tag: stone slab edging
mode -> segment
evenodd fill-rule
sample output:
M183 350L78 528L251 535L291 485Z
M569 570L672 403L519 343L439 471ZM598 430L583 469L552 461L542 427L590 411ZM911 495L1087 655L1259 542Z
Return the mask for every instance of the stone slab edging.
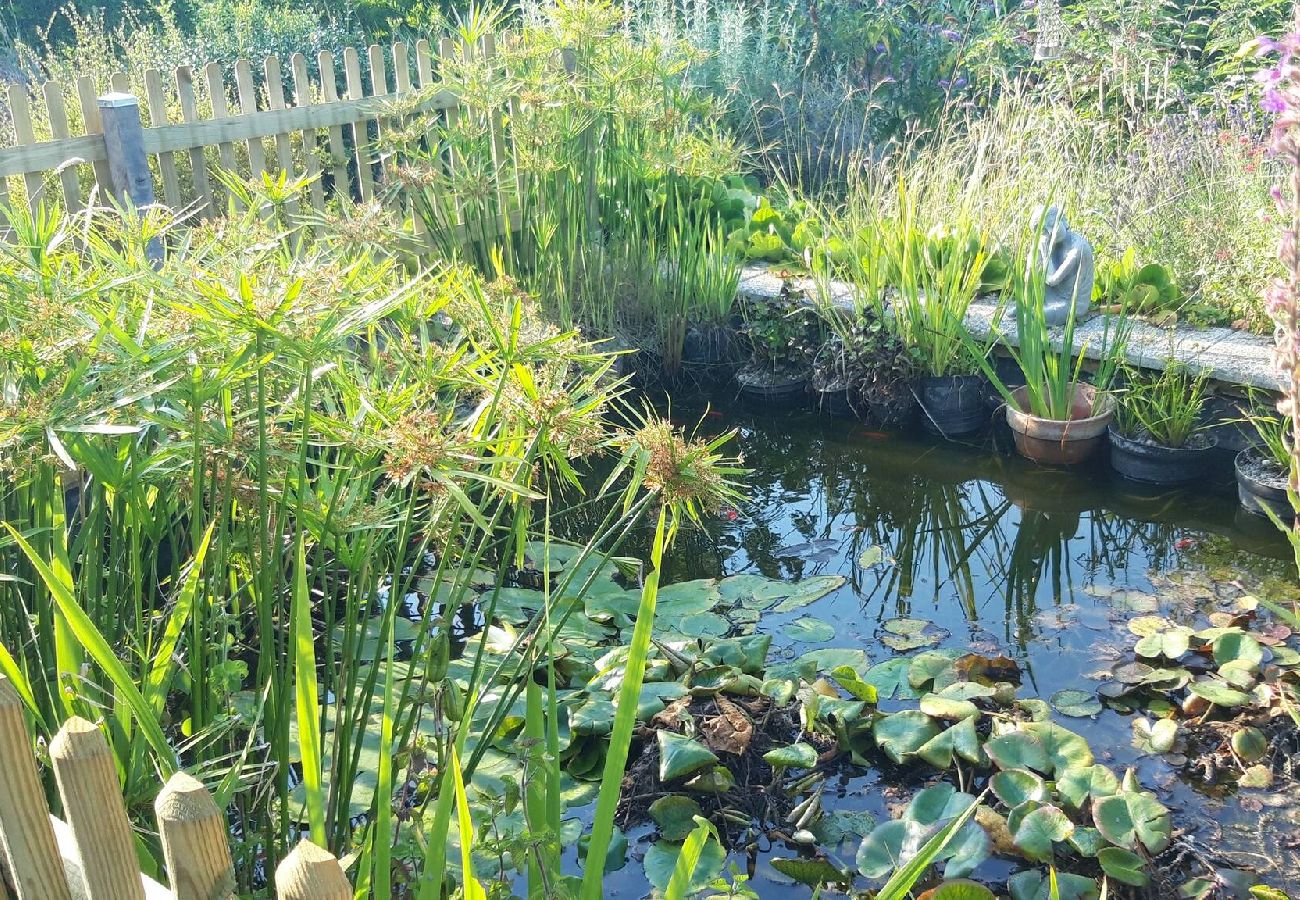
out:
M1208 371L1213 381L1243 391L1252 388L1278 392L1281 383L1272 368L1271 357L1273 338L1226 328L1195 328L1183 325L1161 328L1142 322L1136 322L1125 354L1132 365L1155 370L1163 369L1168 359L1180 361L1196 372ZM766 265L748 265L742 271L739 292L744 300L769 300L780 296L785 287L811 297L816 289L812 279L805 277L784 277ZM1076 326L1074 351L1084 346L1084 357L1095 360L1099 358L1104 326L1102 316L1093 316ZM971 306L966 319L967 328L978 338L990 337L996 305L977 301ZM837 304L849 307L852 288L846 283L834 280L829 288ZM1002 323L1003 341L1017 346L1015 323L1009 315ZM1061 329L1055 329L1054 345L1059 348L1062 341Z

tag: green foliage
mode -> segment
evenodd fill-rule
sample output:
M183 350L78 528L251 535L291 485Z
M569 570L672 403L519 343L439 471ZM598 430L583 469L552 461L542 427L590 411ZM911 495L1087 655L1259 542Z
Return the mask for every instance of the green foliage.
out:
M1204 427L1200 416L1210 393L1208 370L1194 374L1186 365L1168 359L1163 370L1158 377L1145 377L1130 368L1127 383L1119 394L1114 423L1117 430L1126 437L1152 441L1162 446L1173 448L1184 447Z
M1182 294L1166 267L1152 263L1138 268L1136 260L1136 248L1128 247L1120 259L1098 261L1094 297L1100 301L1117 304L1135 314L1144 315L1163 312L1177 314Z

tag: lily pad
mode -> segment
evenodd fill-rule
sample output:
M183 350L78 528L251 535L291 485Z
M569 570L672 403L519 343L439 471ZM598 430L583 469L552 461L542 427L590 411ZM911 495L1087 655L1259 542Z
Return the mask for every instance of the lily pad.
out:
M1055 692L1052 696L1050 702L1062 715L1071 717L1086 718L1099 714L1102 710L1102 705L1095 695L1086 691L1071 689L1067 689Z
M1106 847L1098 852L1097 858L1107 876L1125 884L1140 887L1145 886L1150 880L1143 870L1143 859L1135 853L1120 847Z
M1238 662L1253 668L1258 667L1263 658L1263 648L1252 636L1239 632L1228 632L1215 639L1212 646L1213 657L1220 666L1230 662Z
M897 819L882 823L863 839L856 856L856 863L862 875L870 879L883 879L897 867L915 855L932 830L911 820Z
M921 698L919 706L922 712L934 718L956 721L979 716L980 710L974 703L968 700L949 699L935 694L927 694Z
M1246 763L1254 763L1262 759L1267 752L1269 744L1263 733L1258 729L1250 726L1246 726L1232 734L1231 743L1232 750Z
M763 759L773 766L778 766L786 768L810 768L816 764L818 754L815 748L806 743L799 742L771 750L763 755Z
M1080 809L1088 799L1109 796L1118 792L1120 787L1119 779L1105 765L1097 765L1073 767L1062 774L1058 774L1057 783L1057 792L1072 809Z
M664 891L670 882L682 849L682 844L661 840L656 842L646 851L643 863L647 879L658 891ZM705 889L721 872L727 855L725 849L712 837L705 842L686 891L689 896Z
M1060 808L1048 805L1034 809L1021 819L1013 837L1014 843L1029 860L1041 862L1049 861L1053 855L1053 844L1067 840L1074 831L1074 825Z
M659 778L661 782L669 782L688 775L718 762L717 756L702 744L694 740L667 730L660 730L657 734L659 753Z
M882 546L878 545L867 546L860 554L857 561L860 568L868 569L881 564L886 561L886 551Z
M1125 792L1093 800L1093 822L1105 838L1118 846L1135 851L1139 842L1149 853L1158 853L1168 846L1171 834L1170 818L1168 811L1152 793L1143 791Z
M779 613L793 611L804 607L840 588L848 581L842 575L825 575L812 577L792 585L792 589L785 599L776 605L774 611Z
M874 725L874 735L879 746L893 762L900 763L914 755L920 747L939 734L939 729L930 718L919 710L906 710L880 718Z
M868 662L868 657L864 651L853 648L824 648L806 653L798 660L799 664L811 666L814 672L828 672L842 666L848 666L858 671L866 669Z
M875 686L863 680L852 666L843 665L833 668L830 674L837 684L857 700L869 703L877 702L878 692Z
M985 886L973 881L961 879L957 880L946 880L941 884L927 891L921 896L923 900L996 900L996 895Z
M687 781L685 787L690 790L702 793L713 793L718 794L725 793L735 787L735 779L733 774L728 768L721 766L714 767L691 778Z
M862 680L875 687L880 699L890 699L897 695L901 700L917 696L909 684L910 660L902 657L897 657L872 666L863 673Z
M1093 765L1094 756L1086 740L1080 736L1052 722L1032 722L1024 725L1023 730L1037 738L1046 751L1051 769L1044 774L1056 774L1075 767Z
M663 838L670 841L682 841L695 829L694 817L702 814L698 801L682 795L670 794L659 798L650 805L648 812L657 825Z
M1001 735L986 742L985 751L1001 769L1030 769L1050 775L1048 755L1041 741L1026 731L1018 730Z
M771 642L771 635L754 635L713 642L704 652L703 657L704 661L715 665L725 665L737 668L746 674L757 675L763 672Z
M1203 680L1192 682L1189 687L1192 693L1203 698L1213 704L1224 707L1235 707L1245 705L1250 702L1250 695L1231 687L1225 680L1214 678L1208 678Z
M1007 885L1012 900L1098 900L1099 890L1095 880L1087 877L1063 872L1057 872L1057 894L1052 894L1049 875L1043 870L1032 869L1016 873L1008 880Z
M825 859L783 858L773 858L770 862L775 870L800 883L815 887L822 884L846 884L852 881L853 876L838 869Z
M823 620L808 616L803 616L785 625L783 630L786 636L793 640L809 643L819 643L828 641L835 637L836 631L834 627Z
M1171 752L1177 740L1178 730L1178 723L1171 719L1157 719L1153 722L1145 717L1138 717L1133 720L1133 730L1132 745L1141 752L1158 755Z
M1047 789L1043 779L1029 769L1008 769L996 773L992 776L990 784L995 795L1007 806L1013 808L1031 800L1041 802L1047 800Z
M976 717L969 717L957 723L923 744L916 752L917 756L939 769L948 769L951 765L954 754L976 765L984 764L986 759L976 727Z

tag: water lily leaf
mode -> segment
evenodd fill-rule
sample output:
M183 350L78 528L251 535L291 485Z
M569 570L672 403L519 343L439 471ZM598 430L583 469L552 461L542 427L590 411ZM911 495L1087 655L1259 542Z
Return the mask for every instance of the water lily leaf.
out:
M792 585L756 574L737 574L721 579L717 586L720 597L732 604L758 610L765 609L781 599L789 595Z
M610 733L615 712L615 707L611 700L603 696L592 696L579 706L569 711L569 726L572 733L580 735L606 735Z
M615 825L607 850L604 869L607 874L620 870L627 864L628 840L625 833ZM591 837L590 833L583 834L581 819L566 819L562 825L575 831L571 836L562 835L562 839L569 837L564 843L577 839L579 860L585 861ZM501 830L500 825L503 817L497 816L493 821L495 829ZM521 820L520 833L524 828L524 824Z
M858 674L856 670L849 666L837 666L830 673L835 682L857 700L874 704L878 698L878 692L875 686L863 680Z
M976 882L962 879L945 882L920 894L917 900L995 900L995 895L986 887Z
M959 700L946 698L935 694L927 694L921 698L919 706L922 712L934 718L956 721L981 715L980 710L970 700Z
M718 579L704 578L670 584L661 587L658 592L657 606L670 609L677 614L687 614L712 610L722 599Z
M871 568L884 562L886 558L886 550L881 546L875 544L864 549L858 557L858 564L860 568L867 569Z
M814 672L828 672L842 666L847 666L858 671L866 670L868 663L868 657L864 651L852 648L824 648L818 650L810 651L799 658L799 664L811 666Z
M906 658L896 657L873 666L863 673L862 679L876 688L880 699L891 699L896 695L901 699L908 699L916 696L909 683L910 660Z
M1166 848L1170 840L1171 830L1169 812L1152 793L1143 791L1132 792L1126 791L1112 796L1093 799L1093 816L1095 825L1106 839L1120 847L1136 850L1139 842L1151 853L1157 853Z
M1271 662L1282 667L1291 667L1300 664L1300 652L1288 646L1278 645L1271 647L1273 657Z
M863 839L856 856L856 863L862 875L870 879L882 879L916 852L932 830L911 820L897 819L882 823Z
M1024 698L1016 701L1014 705L1029 716L1030 721L1037 722L1043 722L1051 720L1051 707L1047 702L1037 698Z
M852 881L853 876L840 870L824 859L784 858L774 858L769 861L775 870L800 883L815 887L821 884L846 884Z
M879 637L880 643L894 651L902 653L921 648L936 645L942 639L938 633L922 634L903 635L885 634Z
M1192 629L1176 626L1141 638L1135 645L1137 655L1148 658L1164 657L1170 660L1177 660L1189 650Z
M944 872L945 878L961 878L971 873L991 855L991 843L988 833L975 822L968 822L957 833L941 855L947 857Z
M1143 683L1153 670L1151 666L1138 662L1132 662L1115 667L1111 674L1116 680L1125 684L1135 685Z
M1133 720L1133 730L1132 745L1141 752L1158 755L1170 752L1174 747L1178 733L1178 723L1171 719L1158 719L1153 722L1144 717L1138 717Z
M960 815L976 801L972 795L957 790L953 785L946 783L939 783L916 792L904 812L903 817L927 826L937 824Z
M1047 799L1047 791L1045 781L1029 769L1007 769L996 773L992 776L990 784L995 795L1006 805L1013 808L1031 800L1041 802Z
M763 672L771 642L771 635L754 635L743 637L726 639L711 643L704 652L702 658L706 663L734 667L747 674L758 675Z
M773 766L778 766L788 768L810 768L816 764L818 754L815 748L807 743L799 742L771 750L763 755L763 759Z
M1138 887L1145 886L1149 880L1148 876L1142 871L1143 861L1141 857L1131 851L1118 847L1105 847L1098 852L1097 858L1107 876L1119 882Z
M1226 682L1220 679L1209 678L1204 680L1192 682L1189 687L1191 692L1218 706L1229 707L1235 707L1245 705L1250 702L1250 695L1232 687Z
M1146 637L1157 634L1172 627L1172 623L1165 617L1156 615L1139 615L1128 621L1127 628L1134 635L1140 637Z
M818 643L830 640L836 635L835 627L824 621L810 616L803 616L784 626L783 630L786 636L793 640L810 643Z
M1070 689L1064 689L1053 694L1050 702L1061 714L1071 717L1087 718L1099 714L1102 710L1102 705L1092 693L1080 690Z
M639 697L637 716L639 721L646 721L664 709L668 702L686 695L688 691L686 687L679 682L651 682L643 685Z
M1048 805L1032 810L1020 821L1013 838L1015 845L1032 861L1046 862L1052 858L1054 843L1066 840L1074 832L1074 825L1060 808Z
M1237 782L1238 787L1245 789L1260 789L1272 787L1275 779L1273 772L1268 766L1261 764L1248 766Z
M1074 767L1092 765L1095 760L1086 739L1052 722L1032 722L1024 725L1023 730L1039 739L1046 751L1051 768L1043 774L1059 773Z
M716 764L718 760L717 756L702 744L694 740L667 730L658 730L657 737L660 756L659 763L659 778L661 782L667 782L684 777L703 768Z
M1259 729L1249 726L1240 729L1233 734L1231 740L1231 746L1234 752L1246 763L1254 763L1260 760L1267 752L1269 744L1263 733Z
M931 690L937 692L957 681L957 677L952 656L941 651L928 651L919 654L912 658L908 673L909 684L916 689L924 688L927 684L931 684Z
M1258 666L1263 658L1263 650L1259 642L1249 635L1241 632L1228 632L1215 639L1212 646L1214 660L1221 665L1231 662L1240 662L1253 668Z
M1240 690L1247 691L1255 686L1257 665L1241 660L1233 660L1218 666L1217 675L1231 686Z
M713 793L718 794L725 793L735 787L735 779L733 773L727 768L720 766L716 766L711 769L693 777L685 783L685 787L690 790L702 793Z
M1150 594L1139 591L1127 590L1120 590L1114 592L1107 598L1112 607L1120 611L1139 613L1156 613L1160 607L1158 598Z
M661 840L656 842L646 851L643 863L647 879L659 892L665 891L670 881L682 849L682 844ZM705 889L721 872L727 855L725 849L711 836L705 843L687 888L687 895L691 896Z
M874 736L882 751L896 763L900 763L915 754L920 747L940 733L939 729L930 718L918 710L906 710L877 719L873 729Z
M670 609L664 615L665 631L699 639L723 637L731 628L731 623L720 615L710 612L681 615Z
M1048 755L1041 741L1033 735L1023 730L1018 730L993 738L985 743L984 749L991 759L1002 769L1032 769L1048 775L1051 771Z
M1093 828L1076 826L1074 833L1069 837L1069 843L1082 855L1088 857L1095 857L1102 848L1109 845L1098 829Z
M711 666L706 668L696 669L689 673L689 688L691 693L697 695L710 695L727 691L732 692L744 675L739 669L731 666Z
M663 838L670 841L683 841L695 828L694 816L701 815L701 808L696 800L682 795L670 794L659 798L650 805L648 812L657 825Z
M1052 896L1049 875L1041 870L1032 869L1017 873L1008 879L1007 886L1012 900L1074 900L1098 900L1099 890L1095 880L1084 876L1061 872L1057 872L1057 896Z
M868 812L855 810L836 810L821 817L810 828L820 843L829 848L834 848L850 838L860 839L867 834L875 827L876 818Z
M384 618L377 616L365 620L360 637L353 636L353 659L358 662L372 662L386 656L387 650L386 639L381 643L381 634ZM392 630L394 642L412 641L418 636L418 628L412 621L400 615L393 615L392 620ZM341 623L331 632L335 649L342 650L345 638L345 624Z
M1118 792L1120 786L1118 778L1103 764L1070 768L1062 774L1058 774L1057 783L1057 792L1072 809L1080 809L1089 797L1095 798L1109 796Z
M960 700L969 700L991 698L997 693L993 687L969 681L960 681L946 687L938 692L938 696L949 699Z
M882 624L883 631L897 635L911 635L918 634L926 629L931 624L924 620L905 617L900 617L887 620Z
M778 603L774 610L779 613L793 611L806 606L838 589L847 583L847 579L840 575L824 575L805 579L792 586L793 589L785 599Z

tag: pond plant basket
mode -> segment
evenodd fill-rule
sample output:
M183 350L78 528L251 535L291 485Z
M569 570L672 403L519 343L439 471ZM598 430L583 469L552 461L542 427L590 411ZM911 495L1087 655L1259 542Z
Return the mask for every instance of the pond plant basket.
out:
M807 400L810 388L810 379L807 373L791 370L751 366L747 366L737 373L736 378L742 398L747 401L788 406L799 404Z
M989 413L985 404L986 392L986 381L983 375L971 375L926 376L919 381L918 403L921 409L921 421L926 431L948 438L963 436L977 431L989 422Z
M1139 482L1158 485L1173 485L1189 483L1205 475L1218 443L1217 437L1203 433L1194 433L1183 447L1169 447L1141 437L1128 437L1121 434L1112 425L1108 430L1110 449L1110 461L1113 469L1125 478Z
M1051 465L1075 465L1088 459L1104 441L1114 410L1113 398L1104 393L1098 394L1091 384L1075 384L1070 418L1065 420L1040 418L1024 411L1030 406L1027 387L1021 387L1012 392L1012 402L1006 405L1006 418L1013 435L1017 451L1023 456L1035 462Z
M1284 522L1291 522L1296 516L1290 502L1287 489L1287 473L1281 470L1256 448L1248 447L1237 454L1234 463L1240 505L1247 511L1257 516L1266 517L1268 509Z

